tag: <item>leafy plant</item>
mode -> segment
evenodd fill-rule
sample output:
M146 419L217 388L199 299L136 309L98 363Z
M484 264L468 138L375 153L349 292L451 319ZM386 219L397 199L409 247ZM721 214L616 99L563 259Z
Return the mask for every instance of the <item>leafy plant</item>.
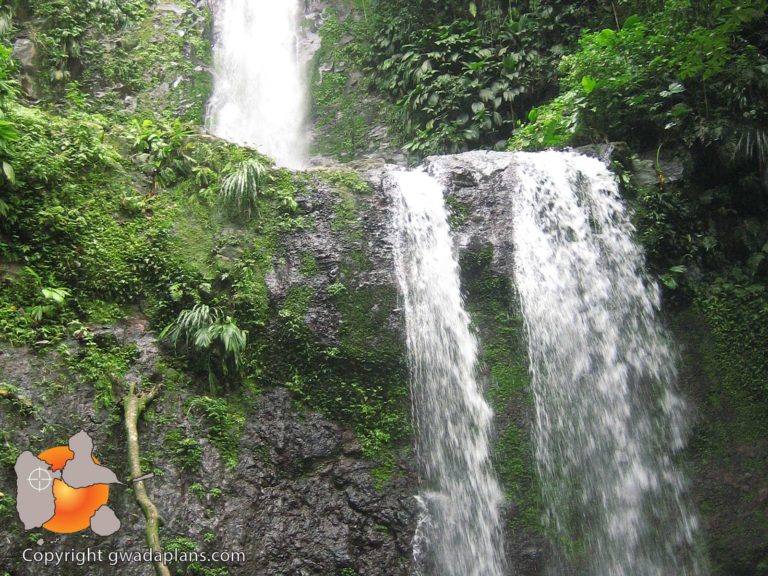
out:
M183 153L183 146L187 139L194 131L192 127L183 123L177 119L171 122L146 119L140 121L134 118L133 127L133 148L147 164L152 180L152 191L156 192L158 182L166 186L173 184L180 175L185 175L192 170L192 160Z
M252 212L256 209L259 197L263 191L264 185L271 180L267 164L260 158L255 157L243 161L234 166L222 180L219 197L221 202L230 212L250 218Z
M65 83L75 79L79 71L77 66L87 54L88 49L85 39L89 31L107 32L116 30L144 13L145 8L141 0L39 0L29 5L34 16L41 24L41 29L38 35L37 43L42 52L44 68L49 71L50 81L54 84Z
M239 329L231 316L224 316L220 310L203 304L197 304L191 309L183 310L175 321L164 328L160 335L161 339L167 339L173 346L184 345L191 354L200 355L208 373L210 386L214 388L217 380L230 378L238 374L242 355L247 343L247 331Z
M6 36L9 36L13 28L13 22L14 8L13 3L9 2L0 7L0 39Z
M189 405L189 412L197 411L202 414L208 427L208 435L211 441L216 446L229 469L237 466L240 435L245 421L244 417L235 410L226 400L207 396L201 396L193 399Z
M760 126L764 125L768 109L757 95L768 88L768 77L760 70L768 70L768 60L753 42L757 39L750 30L765 18L766 2L756 1L736 4L721 0L708 0L705 7L687 0L664 2L662 10L655 11L648 8L624 18L618 30L608 28L583 34L579 50L562 58L563 92L556 107L566 103L561 99L578 95L581 100L577 108L583 137L606 134L610 139L625 139L642 147L680 139L686 144L723 145L730 133L738 149L751 155L760 149L766 149ZM530 119L540 128L539 116Z
M138 350L135 345L122 346L112 339L96 341L90 334L83 332L81 336L82 346L75 354L66 356L66 361L78 381L93 386L95 394L93 403L95 407L113 411L118 407L120 390L115 389L117 383L122 381L138 354Z
M187 473L195 470L200 466L202 459L202 448L199 442L195 439L187 436L182 427L177 427L166 434L166 443L169 448L172 460ZM191 490L194 494L194 484Z
M509 3L492 1L479 3L450 2L438 4L429 0L414 0L392 8L378 2L379 16L372 28L370 61L375 71L375 86L395 98L404 114L409 141L404 148L418 155L483 147L502 147L515 125L555 84L556 62L564 52L564 46L574 42L576 27L591 19L588 3L538 2Z
M0 169L0 191L6 185L14 185L16 181L15 172L12 163L12 144L18 140L19 136L13 123L7 119L4 111L7 105L16 94L16 84L12 78L13 66L10 57L11 51L0 43ZM8 215L9 204L0 196L0 217ZM2 20L0 15L0 27Z

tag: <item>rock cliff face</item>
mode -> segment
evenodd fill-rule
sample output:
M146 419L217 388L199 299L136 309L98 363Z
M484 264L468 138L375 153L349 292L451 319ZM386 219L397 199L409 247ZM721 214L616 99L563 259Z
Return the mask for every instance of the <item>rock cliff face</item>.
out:
M227 564L232 574L335 574L348 567L364 574L408 574L412 505L410 484L405 475L387 484L386 488L376 486L371 475L373 464L361 458L359 445L353 435L317 414L296 411L286 390L275 389L260 396L248 412L239 442L241 457L235 468L228 470L210 444L203 444L199 469L191 470L172 458L163 442L165 428L158 420L142 427L142 442L145 453L155 452L156 477L148 482L150 494L162 514L166 549L239 552L245 557ZM42 360L20 351L4 351L4 377L20 385L19 398L34 398L35 416L11 415L5 402L1 410L7 439L27 447L30 437L43 429L71 430L86 429L95 438L98 456L124 477L124 441L120 429L100 420L87 393L65 394L43 401L38 380L45 370ZM131 552L144 551L144 520L127 486L114 486L110 502L123 524L120 533L106 539L90 535L57 536L43 531L31 539L17 520L8 520L3 536L2 568L15 576L45 574L39 564L21 562L23 550L31 546L33 551L58 552L89 547L95 550ZM114 574L116 569L105 562L79 567L68 561L57 574ZM167 416L187 427L192 425L168 400L155 407L156 419ZM119 574L138 575L153 574L151 564L119 563ZM3 477L2 490L11 492L10 478ZM127 329L127 339L136 336L136 323ZM185 564L173 566L174 573L183 573ZM154 346L149 342L142 354L151 354ZM40 537L43 544L33 544Z
M127 480L126 445L118 406L109 406L103 390L82 380L83 360L92 350L133 349L122 378L143 386L163 381L165 388L139 426L146 470L156 474L147 487L163 518L162 537L166 551L242 552L243 558L202 567L228 569L230 574L405 575L411 572L411 541L415 525L417 485L412 455L402 316L393 268L392 202L386 165L358 164L359 174L348 169L316 169L296 176L298 213L276 238L262 279L267 301L266 321L256 338L265 351L256 386L234 393L226 403L201 394L200 377L179 365L171 350L158 345L156 327L138 310L119 323L88 325L89 339L77 333L62 345L0 349L0 410L3 469L0 476L3 570L15 576L40 574L40 565L22 562L23 549L61 552L86 546L107 551L144 551L144 521L128 486L113 486L110 504L124 524L120 532L108 539L79 534L24 533L7 496L15 493L12 463L20 450L40 451L63 443L81 428L94 437L98 458ZM524 332L511 278L512 262L510 193L515 181L515 155L507 153L474 152L426 159L423 167L443 183L462 271L463 295L481 341L481 378L495 413L494 465L506 492L505 525L510 574L532 576L543 574L547 558L556 553L540 528L540 501L530 442L532 411ZM734 478L722 478L698 460L694 453L693 490L710 531L725 539L729 527L716 520L707 504ZM691 369L706 343L687 343L682 360L682 391L698 410L711 380ZM228 242L210 256L226 267L242 261L260 237L236 226L226 231ZM107 563L79 567L69 562L61 574L111 575L116 570ZM121 575L151 575L150 564L120 564ZM745 490L761 492L761 482L744 473ZM183 562L173 570L205 573L199 565ZM751 518L747 509L739 504L732 517ZM758 545L752 540L742 552L748 554ZM693 445L704 442L694 429Z
M162 537L166 550L243 552L244 558L225 564L232 574L409 574L415 507L411 464L401 456L371 457L370 440L345 417L333 418L333 413L351 409L339 398L312 403L316 374L295 364L296 379L306 378L305 389L275 386L232 402L242 410L222 404L223 413L210 412L189 387L177 385L189 377L168 367L171 351L160 348L146 318L137 314L115 325L89 326L93 346L105 349L114 345L135 347L125 379L144 386L161 381L166 387L140 426L142 450L147 468L157 475L146 485L163 518ZM372 380L384 388L370 391L392 399L387 411L407 413L407 381L402 358L401 318L394 285L387 195L350 172L320 171L308 176L296 199L306 227L282 233L265 280L272 316L262 338L282 354L318 354L330 394L344 394L333 388L335 378L357 379L362 390ZM84 344L73 339L55 350L4 347L0 354L0 382L4 383L0 409L5 447L0 492L13 494L12 461L19 450L37 451L65 443L68 436L83 428L94 438L98 457L125 479L127 474L125 439L118 408L104 409L93 387L73 384L79 379L70 361L83 354ZM15 576L40 574L40 565L21 561L23 550L31 545L35 551L62 551L89 546L107 551L144 551L144 521L127 485L112 487L110 504L124 523L120 532L107 540L87 535L25 534L12 509L4 510L10 530L3 530L2 568ZM69 562L62 574L113 574L108 562L79 567ZM120 564L120 574L152 574L151 564ZM219 442L224 435L235 442L236 458L224 457ZM406 431L399 442L406 456L410 442ZM286 368L276 359L274 379L280 378ZM236 246L222 259L237 259L239 250ZM188 563L173 567L175 573L184 573ZM297 309L296 293L304 300Z
M545 559L553 551L540 526L540 501L530 438L533 410L523 323L516 295L510 281L513 269L512 221L511 198L516 179L515 155L510 153L478 151L456 155L428 157L423 167L443 184L461 268L462 288L466 305L476 327L480 344L480 369L486 397L495 411L493 462L507 499L504 515L505 542L510 574L536 576L544 573Z
M140 383L165 382L165 389L139 427L147 471L156 471L147 487L163 518L162 537L167 550L244 552L246 558L227 565L231 574L408 574L410 570L416 487L407 428L402 434L391 457L370 456L368 429L345 418L343 401L326 401L312 371L296 361L298 379L241 397L242 412L226 415L208 411L184 385L190 376L171 368L171 350L160 347L146 318L138 313L115 325L89 326L96 347L136 346L124 379ZM340 375L369 386L387 402L384 414L408 414L402 312L399 308L393 267L391 201L384 165L363 170L364 180L352 172L320 169L308 173L296 199L304 226L282 233L265 278L271 317L265 333L265 346L286 347L282 352L291 358L291 347L310 346L324 352L329 388ZM510 263L507 185L513 176L510 153L474 153L430 159L425 166L444 182L467 278L467 301L475 310L482 341L498 356L484 360L483 373L498 414L499 465L514 451L515 475L502 471L509 497L507 515L512 574L536 574L544 545L531 529L529 504L517 498L532 475L524 434L514 446L504 440L510 428L525 430L529 415L526 383L502 375L497 368L514 357L524 373L521 344L507 332L502 343L492 323L482 321L499 307L514 309L506 279ZM64 443L69 435L83 428L94 438L99 458L126 479L125 438L117 410L104 410L93 387L75 385L71 358L82 355L84 344L73 339L55 350L4 347L0 380L14 387L13 396L0 400L6 445L11 449L39 450ZM43 544L33 550L62 551L89 545L94 549L134 551L144 549L144 521L128 486L115 486L110 503L124 524L121 532L106 540L90 535L55 536L42 532ZM19 561L30 542L9 512L11 528L5 536L4 567L15 575L37 574L40 566ZM107 565L68 566L69 574L110 574L115 570ZM147 564L124 564L119 573L138 576L153 572ZM221 449L222 436L235 434L236 458ZM275 357L273 381L288 377L281 359ZM13 477L5 467L0 490L11 493ZM288 327L301 335L286 336L283 316L296 313ZM217 258L239 259L241 250L236 246ZM229 433L220 421L229 415L234 422ZM294 308L297 293L304 294L302 307Z
M121 389L110 376L145 387L161 381L165 387L139 424L144 471L156 473L146 485L163 518L161 535L166 551L244 553L244 559L196 565L188 562L172 566L174 574L229 575L409 575L417 483L413 461L403 323L393 271L391 201L381 160L406 162L375 116L356 126L359 109L371 114L380 104L366 92L345 48L353 21L346 3L309 1L308 10L314 23L306 40L312 53L319 33L335 48L318 52L313 65L322 99L316 136L325 144L317 163L333 166L294 175L296 214L269 228L222 220L213 210L177 223L170 236L197 260L205 283L227 287L236 270L253 270L254 299L237 310L251 321L249 339L258 350L241 389L210 392L205 374L197 372L156 339L163 325L151 324L153 302L140 301L120 321L92 322L63 341L15 348L0 342L0 576L153 575L150 564L67 563L51 568L22 561L22 551L61 552L86 549L120 552L145 551L144 520L128 485L112 487L110 502L124 526L107 540L86 534L25 533L15 513L13 463L19 452L61 445L81 428L94 437L97 457L127 481L126 443L119 403ZM495 417L494 465L506 492L505 526L511 575L539 576L552 549L541 530L539 493L529 436L532 412L523 324L510 278L512 259L509 187L514 183L514 155L503 153L473 152L426 159L425 168L443 182L461 265L465 301L481 341L481 374ZM731 442L728 431L763 417L735 415L727 402L709 402L719 387L718 370L712 364L708 331L699 318L683 312L672 319L684 343L682 389L702 415L693 434L692 483L713 553L729 573L758 575L742 567L766 565L764 508L768 491L763 473L768 448L760 435ZM95 108L119 123L151 116L158 111L200 124L210 88L210 12L219 0L148 4L146 17L129 28L99 38L79 77ZM29 97L47 99L47 77L31 39L36 23L24 21L14 47ZM0 260L0 282L12 281L22 266ZM362 157L370 159L343 167L326 158ZM647 184L654 184L654 172L641 160ZM173 191L160 190L158 204Z

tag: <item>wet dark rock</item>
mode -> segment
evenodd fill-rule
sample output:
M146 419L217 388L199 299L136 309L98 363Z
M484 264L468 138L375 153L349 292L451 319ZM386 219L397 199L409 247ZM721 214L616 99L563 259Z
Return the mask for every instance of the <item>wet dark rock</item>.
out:
M21 70L21 83L25 93L30 97L34 99L38 97L38 91L35 79L39 66L39 55L36 47L33 41L28 38L21 37L16 40L13 45L12 55L19 63Z
M375 487L371 472L373 464L357 458L349 432L317 414L296 411L286 390L275 389L260 396L248 414L240 444L241 459L235 469L226 469L216 450L204 439L200 469L185 470L164 451L163 439L169 428L190 426L189 413L179 412L179 402L161 398L155 406L155 413L167 413L171 420L168 424L156 419L142 424L141 443L144 454L160 451L155 460L161 471L146 485L163 518L163 533L170 537L178 535L195 542L202 549L244 552L246 561L230 568L233 574L338 574L343 568L356 566L361 574L388 576L409 574L409 547L413 528L412 485L407 481L393 482L385 488ZM44 424L66 434L84 428L94 438L99 458L125 479L125 442L121 427L104 418L94 420L92 391L84 388L56 396L54 402L41 397L39 381L58 360L56 351L36 356L27 349L3 349L1 379L21 384L23 392L34 399L35 415L24 418L8 412L8 402L0 403L0 416L13 441L25 449ZM89 546L128 551L145 551L143 516L125 486L113 487L109 503L123 523L121 531L106 540L87 533L68 536L45 535L41 551L62 551ZM93 327L95 337L136 344L140 352L136 375L152 380L158 348L143 318L137 316L113 328ZM28 544L19 520L11 517L0 557L0 566L16 576L40 575L38 565L21 562L21 553ZM119 566L119 574L127 576L149 576L154 572L148 564L127 564ZM114 575L116 568L94 563L87 568L89 576ZM8 479L1 479L0 492L12 493ZM212 543L205 544L206 533L217 536Z
M516 178L513 153L505 152L476 151L457 155L428 157L425 162L428 171L445 184L445 194L449 207L454 213L453 227L457 244L461 249L474 248L489 245L493 247L493 270L511 277L512 271L512 212L509 208Z
M342 223L337 221L339 206L344 200L337 186L328 182L324 168L314 170L312 191L297 193L296 200L311 225L296 232L286 233L281 240L282 255L266 278L271 301L281 301L292 287L303 286L312 288L313 297L305 322L325 345L338 344L338 334L342 319L329 290L330 286L342 280L348 284L344 289L352 291L364 288L396 289L392 248L394 231L391 222L391 198L380 186L382 163L376 162L367 166L360 166L364 178L373 183L369 192L348 192L356 205L354 217ZM392 309L386 330L400 337L403 317ZM303 266L309 257L313 260L316 268L307 276ZM359 231L359 240L350 241L349 233L352 229ZM341 277L342 269L351 270L345 277Z
M623 161L632 153L626 143L622 142L607 142L600 144L591 144L575 148L575 152L598 159L609 166L613 160Z
M657 186L682 180L685 174L685 158L677 156L660 156L658 159L654 153L649 153L637 156L633 156L631 164L632 174L635 185L641 188Z
M686 166L691 162L689 153L679 150L671 152L663 149L648 151L639 154L634 152L623 142L609 142L602 144L593 144L575 148L576 152L599 159L610 166L615 160L630 171L634 185L641 188L657 186L682 180L686 174Z
M24 71L29 72L34 71L36 65L37 55L37 50L33 41L27 38L19 38L14 42L13 47L12 56L17 60Z

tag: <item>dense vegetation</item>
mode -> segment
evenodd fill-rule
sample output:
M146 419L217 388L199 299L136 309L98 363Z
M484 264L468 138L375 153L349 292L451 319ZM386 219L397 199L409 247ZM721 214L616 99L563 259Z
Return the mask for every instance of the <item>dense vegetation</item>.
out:
M641 183L627 174L623 182L634 207L639 236L653 266L678 303L696 301L719 327L729 322L719 316L728 301L749 301L755 326L766 325L768 261L768 56L768 20L765 1L734 2L730 0L643 2L620 0L606 4L590 2L439 2L412 0L404 3L372 2L367 4L369 50L365 53L376 89L392 98L405 121L405 148L418 155L492 147L526 150L623 141L630 146L614 156L619 171L630 171L636 161L647 157L657 174L656 184ZM768 366L754 358L749 364L756 370L742 376L756 400L768 401ZM673 159L681 160L687 176L682 183L665 181L664 166ZM764 334L756 339L756 351L765 343Z
M186 0L181 18L139 0L16 0L0 6L0 341L60 356L79 384L93 386L97 407L117 416L121 391L113 385L135 362L136 348L95 337L91 327L143 313L184 375L181 402L198 423L192 433L170 423L166 437L170 455L192 471L200 465L202 436L209 438L228 466L236 465L245 407L262 388L286 385L297 405L319 410L357 431L365 455L379 459L382 481L392 472L391 448L409 434L402 343L383 339L373 351L367 340L387 319L369 312L377 302L394 305L394 292L351 288L356 270L368 265L361 253L345 264L341 280L317 295L307 286L294 287L278 302L269 299L264 278L281 257L281 235L311 227L297 201L298 194L322 181L338 190L334 231L349 246L360 241L356 197L366 193L366 185L345 171L293 176L256 153L206 137L199 129L210 84L211 13ZM322 24L319 60L332 65L315 71L312 86L318 152L348 161L373 150L369 127L381 123L415 160L428 154L483 148L524 150L620 142L613 158L652 269L663 283L675 326L704 333L689 345L703 351L700 377L708 382L692 447L696 467L729 459L732 446L765 445L768 384L768 19L765 0L565 1L357 0L333 3ZM497 413L503 414L505 403L527 393L520 322L507 286L489 271L489 253L466 253L462 264L468 304L486 345L484 360ZM503 415L495 462L508 494L521 508L514 529L535 529L538 514L530 450L518 415ZM727 557L733 540L752 540L764 515L713 538L718 574L765 574L767 558ZM314 299L328 297L345 321L339 345L328 347L303 322ZM12 39L34 43L33 73L11 57ZM300 265L306 279L316 274L318 263L309 253ZM6 472L15 453L0 431ZM685 170L683 179L671 179L669 167L679 162ZM651 166L652 181L634 175L642 164ZM746 467L764 475L760 453ZM721 503L703 511L714 518L725 505ZM14 507L0 494L0 513Z
M529 150L621 142L609 147L651 268L664 286L668 309L689 363L702 356L702 372L684 374L683 379L699 379L701 417L693 436L692 457L701 474L720 459L736 467L728 452L735 446L764 446L768 433L765 411L768 405L768 191L768 17L764 0L566 2L551 0L509 3L492 0L465 2L418 0L396 2L364 1L365 25L358 33L373 90L387 97L397 113L404 147L413 157L478 148ZM709 536L717 573L761 574L766 565L764 557L745 557L732 553L734 541L754 542L766 516L758 514L740 526L723 527L715 519L720 510L709 493L701 505L715 527ZM765 465L763 451L737 465L751 470Z
M336 191L339 208L333 232L351 243L359 241L356 195L367 193L367 187L355 174L292 175L258 154L205 135L200 127L209 85L210 14L189 1L177 2L184 14L138 2L43 1L5 5L0 10L0 350L29 350L55 368L55 383L40 382L45 397L79 389L91 394L93 407L114 424L114 451L120 437L121 404L132 393L122 380L140 357L138 347L96 331L137 318L147 318L165 350L159 368L165 388L154 403L181 407L184 423L148 410L142 417L159 425L168 453L144 446L142 466L147 471L168 456L191 477L201 474L202 444L207 441L216 448L226 468L237 466L245 415L263 389L285 385L292 393L297 409L318 410L356 432L362 453L380 464L374 471L380 484L394 475L393 452L409 434L407 388L401 342L383 342L379 316L368 314L375 302L394 301L395 294L354 288L357 268L367 266L361 253L344 266L338 281L324 295L299 287L276 301L268 296L265 277L284 256L281 238L313 226L294 198L322 184ZM23 395L3 366L0 372L0 401L13 401L19 421L0 433L3 485L12 481L14 459L22 447L13 431L41 408ZM310 304L331 297L345 324L338 346L330 347L303 323ZM67 432L41 420L33 447L61 442ZM33 39L33 70L11 54L11 45ZM0 515L14 515L13 496L0 492ZM317 274L317 264L309 253L300 267L307 279ZM195 574L223 574L220 568L200 569ZM372 334L382 339L381 348L370 348ZM160 531L165 540L175 535Z
M395 99L402 113L407 139L406 149L419 155L489 146L505 147L506 139L532 106L552 94L556 85L556 61L574 44L579 28L594 19L587 2L524 2L515 4L504 2L433 2L429 0L413 0L403 3L378 2L373 4L369 40L371 46L368 57L376 88Z

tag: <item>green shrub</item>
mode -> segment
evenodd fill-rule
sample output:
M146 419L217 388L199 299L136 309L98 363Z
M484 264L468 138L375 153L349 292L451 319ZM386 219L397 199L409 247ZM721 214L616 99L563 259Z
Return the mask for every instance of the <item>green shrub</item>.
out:
M218 380L234 378L239 372L241 358L247 342L247 332L238 328L233 318L229 316L224 316L221 310L197 303L192 309L183 310L175 321L164 328L160 335L161 339L166 339L175 347L181 344L195 360L192 362L206 367L211 387L214 388Z
M573 44L578 27L591 20L593 8L588 3L542 2L503 3L499 2L459 2L437 3L430 0L413 0L394 6L376 3L376 16L372 24L370 60L375 72L375 87L395 98L405 117L405 129L410 139L405 148L419 156L446 151L451 152L481 147L503 147L515 124L551 91L556 82L556 63L568 45Z
M726 0L708 0L704 3L687 0L663 2L663 8L655 10L648 6L633 6L641 12L624 17L618 30L608 28L583 33L579 50L563 57L559 67L562 77L562 95L538 110L530 119L533 125L513 141L516 148L524 147L533 139L533 147L562 145L574 141L596 139L624 140L642 147L677 141L690 145L715 145L731 149L732 155L739 156L738 151L764 162L768 155L768 137L764 127L768 118L768 106L759 95L768 89L768 58L760 48L761 39L753 31L767 19L765 2L734 3ZM560 138L532 138L536 132L559 133L552 125L555 118L569 128ZM568 116L578 114L577 121Z
M219 195L220 200L224 207L232 213L248 219L257 207L259 198L263 191L264 187L272 178L269 172L267 163L262 158L250 158L233 166L222 180Z
M116 30L139 18L146 9L145 3L140 0L39 0L29 4L33 17L40 27L37 37L37 43L42 53L43 66L49 73L49 83L62 85L74 78L79 63L88 58L88 44L85 40L89 32L108 32Z

